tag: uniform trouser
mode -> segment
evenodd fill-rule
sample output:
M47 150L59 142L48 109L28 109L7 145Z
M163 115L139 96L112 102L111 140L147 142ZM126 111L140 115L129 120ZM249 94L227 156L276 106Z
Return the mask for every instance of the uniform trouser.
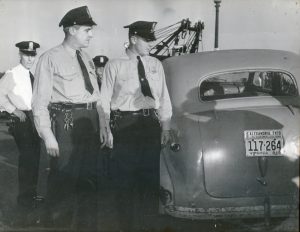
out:
M19 206L29 208L33 208L34 198L37 193L36 193L38 178L39 169L40 153L40 139L34 126L33 119L32 111L22 111L26 114L26 118L25 122L21 122L18 117L13 117L12 129L12 133L16 143L19 151L18 168L18 173L19 191L17 200Z
M51 110L52 129L59 145L59 157L50 157L50 169L47 186L47 195L46 204L48 211L54 222L55 226L82 226L86 228L94 229L96 223L95 219L97 204L96 199L97 185L96 187L97 173L96 167L97 165L97 157L99 150L99 129L98 114L95 109L90 110L81 109L66 110Z
M156 116L128 115L120 117L113 121L113 127L112 131L114 139L113 157L114 165L114 178L116 193L116 198L119 222L122 229L133 230L140 228L146 223L145 219L150 215L154 215L158 214L159 195L159 161L161 145L160 142L161 130L159 122Z

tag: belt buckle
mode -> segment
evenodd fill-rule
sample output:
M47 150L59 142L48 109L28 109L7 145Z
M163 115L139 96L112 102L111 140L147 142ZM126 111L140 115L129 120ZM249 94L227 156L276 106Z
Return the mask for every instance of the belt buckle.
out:
M60 110L57 104L53 103L51 103L48 108L50 110Z
M64 108L65 107L61 104L55 103L51 103L50 108L52 110L62 111Z
M87 105L86 109L88 110L92 110L93 106L93 103L92 102L88 102Z
M143 109L143 116L145 116L145 117L150 115L150 109Z
M72 110L74 105L75 104L68 102L64 102L66 103L62 103L62 109L68 110Z

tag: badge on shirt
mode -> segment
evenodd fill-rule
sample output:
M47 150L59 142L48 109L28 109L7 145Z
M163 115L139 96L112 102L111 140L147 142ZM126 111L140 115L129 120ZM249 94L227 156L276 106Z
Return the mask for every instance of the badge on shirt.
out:
M91 68L95 70L95 67L93 61L89 61L89 64Z

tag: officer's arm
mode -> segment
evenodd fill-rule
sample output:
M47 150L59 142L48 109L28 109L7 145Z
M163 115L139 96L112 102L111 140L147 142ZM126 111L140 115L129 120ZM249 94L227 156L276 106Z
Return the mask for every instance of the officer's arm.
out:
M100 137L102 132L102 136L106 135L106 138L105 145L111 148L113 147L113 136L112 136L109 123L110 119L110 111L111 99L113 94L114 86L117 70L115 64L110 61L105 65L102 82L100 94L100 100L98 105L100 110L98 110L100 117Z
M170 142L172 136L170 132L171 128L172 107L166 83L164 71L162 66L160 62L158 64L158 71L161 78L160 80L161 82L161 93L159 99L160 107L159 105L158 113L162 128L161 141L161 145L165 145Z
M16 109L16 108L10 101L8 97L8 93L13 89L14 85L12 74L11 72L7 72L0 80L0 107L9 113L13 113Z
M59 149L57 141L51 129L51 123L48 108L51 99L53 88L53 71L52 69L53 65L50 58L47 54L43 54L40 58L37 65L35 76L35 80L33 89L32 108L34 116L34 120L36 128L41 138L44 140L46 148L48 154L52 156L59 156Z

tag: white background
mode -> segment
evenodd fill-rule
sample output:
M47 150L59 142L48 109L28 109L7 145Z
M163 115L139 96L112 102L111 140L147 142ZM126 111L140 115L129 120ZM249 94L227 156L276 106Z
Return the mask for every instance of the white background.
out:
M213 0L0 0L0 72L14 66L18 63L18 51L14 44L23 40L33 40L41 44L38 54L62 42L64 36L62 29L57 26L66 12L75 7L87 5L94 20L99 25L94 28L94 37L91 42L90 46L87 50L92 57L101 54L106 54L110 59L123 55L124 44L127 40L127 30L122 27L137 20L158 21L157 29L173 24L185 18L189 18L193 23L199 20L204 21L205 27L203 34L203 51L213 50L214 44L215 9ZM265 48L286 50L300 53L300 0L222 0L220 10L219 41L219 49L258 48Z

